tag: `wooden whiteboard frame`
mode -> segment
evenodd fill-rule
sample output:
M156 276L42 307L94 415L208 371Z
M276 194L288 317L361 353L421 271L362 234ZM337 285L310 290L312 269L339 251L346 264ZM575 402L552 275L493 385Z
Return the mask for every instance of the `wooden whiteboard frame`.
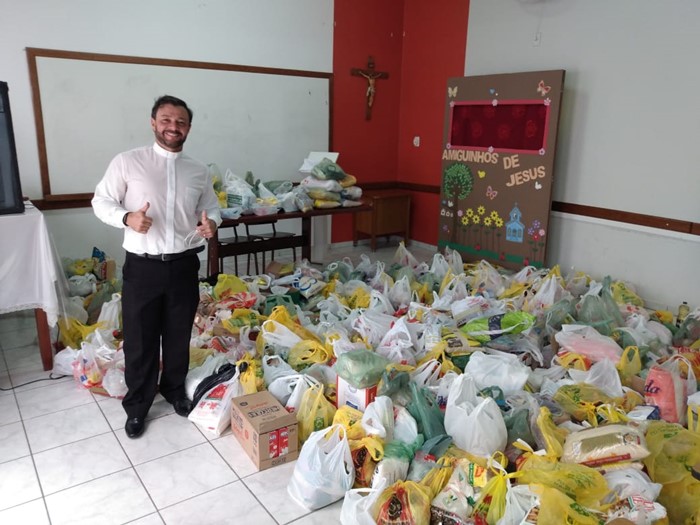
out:
M30 77L39 155L42 194L44 202L49 208L68 208L89 206L93 193L53 193L51 187L51 177L47 147L47 140L39 78L38 58L49 58L157 66L238 72L257 74L325 79L328 84L328 148L332 151L333 85L333 74L314 71L274 68L218 63L117 55L77 52L37 48L26 48Z

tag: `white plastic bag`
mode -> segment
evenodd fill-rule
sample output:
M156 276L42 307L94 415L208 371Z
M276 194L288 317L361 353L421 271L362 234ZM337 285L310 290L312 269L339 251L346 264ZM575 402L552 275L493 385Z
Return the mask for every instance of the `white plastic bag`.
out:
M79 352L72 348L68 347L56 353L54 357L52 373L58 375L73 375L73 364L78 358Z
M374 401L367 406L362 417L361 424L367 435L376 435L381 438L385 442L391 442L394 438L394 409L392 399L386 396L377 396Z
M277 378L296 374L295 370L283 359L279 356L275 355L264 355L262 358L263 378L266 386L269 387Z
M492 386L499 386L505 396L516 394L522 390L529 377L530 369L521 363L516 355L496 351L486 354L480 351L475 351L471 356L465 368L465 373L469 373L474 378L476 385L479 390Z
M272 320L266 320L262 325L259 337L262 337L265 344L270 347L275 354L281 356L286 359L290 349L298 343L302 341L301 337L279 322Z
M389 290L387 295L393 307L397 309L400 309L408 306L411 301L412 295L411 285L407 276L404 276L397 280Z
M622 398L624 394L619 374L614 363L608 359L604 359L592 364L589 370L584 371L573 369L568 370L569 375L575 382L593 385L609 396L615 398Z
M120 329L121 323L121 293L114 293L110 301L103 303L98 319L98 323L103 323L103 329L107 329L112 331Z
M395 321L392 327L387 331L377 347L376 352L393 362L413 366L416 364L415 355L411 334L407 326L405 319L402 317Z
M230 423L231 417L231 399L244 395L245 393L240 381L240 373L238 367L233 377L229 380L217 385L208 391L199 401L188 416L188 419L207 431L212 432L219 436Z
M453 439L456 446L465 451L481 457L489 457L496 451L504 451L507 444L507 429L500 410L493 398L478 398L475 380L466 372L453 380L447 403L444 422L446 431Z
M287 488L289 494L293 500L302 506L310 510L315 510L330 504L344 497L347 491L351 489L355 479L355 471L348 441L344 427L340 424L335 424L328 428L313 432L303 445Z
M383 491L386 487L386 480L381 480L377 486L372 488L361 488L349 490L346 494L341 508L340 521L341 525L375 525L375 521L371 512L372 507Z
M227 362L225 355L226 354L216 353L207 357L202 365L189 370L185 379L185 388L186 394L189 399L193 399L196 388L201 382L203 380L216 372L221 366Z
M409 445L413 446L418 438L418 433L417 422L407 409L401 406L395 406L394 411L394 439Z

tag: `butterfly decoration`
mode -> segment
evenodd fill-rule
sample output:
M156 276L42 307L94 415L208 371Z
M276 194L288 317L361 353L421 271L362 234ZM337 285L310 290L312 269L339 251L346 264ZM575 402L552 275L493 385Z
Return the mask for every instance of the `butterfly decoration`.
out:
M450 87L448 85L448 96L451 98L455 98L457 95L458 90L458 86Z
M483 170L478 170L478 177L484 179L486 175L486 172Z
M454 205L453 201L449 200L448 200L447 204L448 208L449 206L450 208L454 206Z
M492 188L493 187L489 185L487 188L486 192L486 196L490 198L492 200L497 196L498 192Z
M551 86L546 86L543 80L540 80L537 88L537 92L542 96L545 96L551 90Z
M490 88L489 91L490 94L493 95L498 96L498 94L495 89L496 88Z
M535 182L535 189L538 190L542 189L542 187L543 187L541 183L537 182Z

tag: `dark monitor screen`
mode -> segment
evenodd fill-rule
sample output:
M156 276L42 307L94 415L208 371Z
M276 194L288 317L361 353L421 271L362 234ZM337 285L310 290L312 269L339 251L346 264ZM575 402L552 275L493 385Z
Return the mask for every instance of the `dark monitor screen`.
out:
M24 209L19 174L9 100L9 91L7 83L0 81L0 214L24 213Z

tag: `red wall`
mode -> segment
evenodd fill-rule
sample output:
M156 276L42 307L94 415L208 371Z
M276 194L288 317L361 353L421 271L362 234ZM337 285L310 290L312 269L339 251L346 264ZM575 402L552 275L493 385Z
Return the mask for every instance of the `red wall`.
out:
M395 181L440 185L440 161L442 137L443 109L447 77L463 75L469 0L443 0L438 3L425 0L335 0L334 9L335 17L333 59L334 84L333 103L333 150L341 153L338 162L345 170L358 178L358 183ZM414 192L411 238L431 244L437 244L439 195ZM365 69L368 55L374 56L376 71L388 71L389 78L376 80L376 91L371 120L365 120L366 79L350 75L350 68L357 67ZM332 242L349 241L352 237L352 220L346 216L333 218ZM415 135L421 136L421 146L417 149L411 144Z

